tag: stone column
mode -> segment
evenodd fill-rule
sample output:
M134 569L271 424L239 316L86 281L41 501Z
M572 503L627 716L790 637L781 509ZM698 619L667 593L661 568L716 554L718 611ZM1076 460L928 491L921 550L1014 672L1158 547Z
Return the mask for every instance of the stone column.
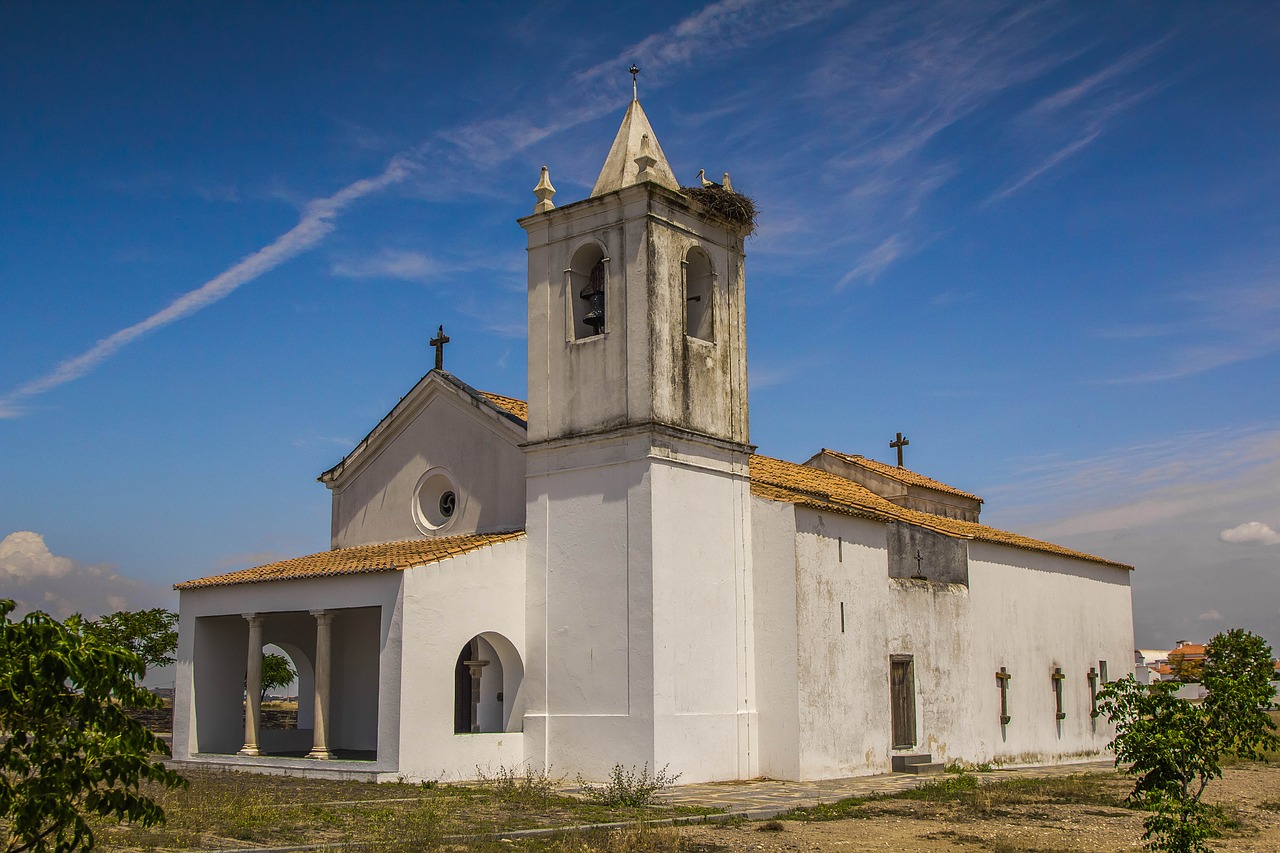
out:
M245 688L246 705L245 714L245 742L239 754L249 756L260 755L259 744L260 717L261 713L263 628L264 616L260 614L242 614L248 622L249 630L246 683Z
M314 722L313 747L307 757L313 759L328 760L334 757L328 746L328 732L330 703L331 639L332 613L319 610L310 612L316 619L316 646L314 666Z
M469 667L472 680L471 703L471 733L480 733L479 709L481 685L483 668L491 662L489 660L466 660L463 664Z

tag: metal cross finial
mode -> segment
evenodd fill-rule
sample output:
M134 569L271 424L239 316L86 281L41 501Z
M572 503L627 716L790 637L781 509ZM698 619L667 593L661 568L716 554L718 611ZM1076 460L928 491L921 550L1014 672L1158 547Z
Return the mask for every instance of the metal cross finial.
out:
M633 63L628 72L633 76L633 100L638 100L638 92L636 79L640 69Z
M889 447L897 449L897 466L900 468L904 467L903 448L911 443L899 431L896 436L896 440L890 442Z
M439 326L437 336L429 341L429 345L435 348L435 370L443 370L443 349L445 344L449 343L451 339L443 333L443 325Z

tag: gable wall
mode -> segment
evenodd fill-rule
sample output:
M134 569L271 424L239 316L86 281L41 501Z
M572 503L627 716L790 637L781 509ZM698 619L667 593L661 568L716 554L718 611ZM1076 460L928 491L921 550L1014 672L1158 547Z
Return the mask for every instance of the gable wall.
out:
M524 458L514 439L505 434L493 414L469 400L461 400L447 391L434 393L392 440L372 448L372 457L333 497L332 546L336 548L417 538L514 529L524 526ZM416 489L423 474L436 467L447 468L458 487L459 506L451 522L437 531L422 531L412 515Z

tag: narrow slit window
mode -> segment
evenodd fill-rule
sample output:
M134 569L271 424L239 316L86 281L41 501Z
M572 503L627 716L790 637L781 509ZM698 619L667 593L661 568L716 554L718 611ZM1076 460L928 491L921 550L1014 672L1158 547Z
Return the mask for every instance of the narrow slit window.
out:
M1060 667L1055 667L1051 676L1055 700L1056 715L1055 718L1060 721L1065 719L1066 715L1063 706L1063 683L1065 676Z

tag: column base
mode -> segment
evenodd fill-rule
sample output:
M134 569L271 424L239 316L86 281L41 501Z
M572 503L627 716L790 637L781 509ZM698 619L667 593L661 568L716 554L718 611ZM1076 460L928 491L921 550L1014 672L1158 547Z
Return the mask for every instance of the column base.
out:
M325 749L314 748L307 754L306 758L320 760L331 760L335 757L332 751Z
M246 745L239 750L237 754L244 756L255 757L260 756L260 749L256 746Z

